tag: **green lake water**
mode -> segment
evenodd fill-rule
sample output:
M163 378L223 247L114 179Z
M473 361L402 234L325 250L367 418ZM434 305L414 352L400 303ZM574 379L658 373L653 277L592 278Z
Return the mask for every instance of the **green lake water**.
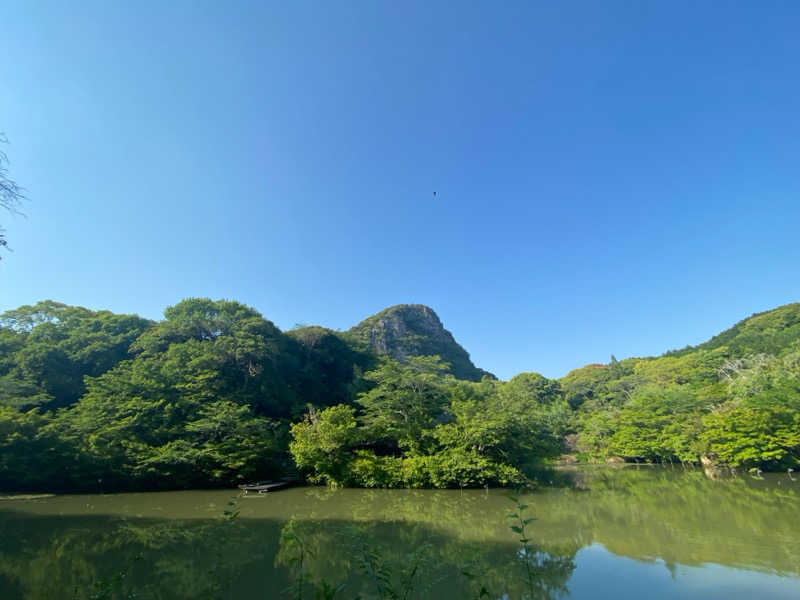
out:
M304 570L310 577L343 586L336 599L376 598L374 580L361 573L368 552L397 586L416 559L419 563L412 598L475 598L483 585L493 598L641 598L800 599L800 477L785 474L708 478L702 471L652 467L588 468L555 471L544 478L549 485L521 495L535 521L528 526L533 548L526 556L510 527L509 513L515 510L506 490L332 490L306 487L238 498L235 490L63 496L0 500L0 600L51 600L81 598L291 598L291 561L299 555L285 534L290 531L305 546ZM224 510L240 511L235 519L223 518Z

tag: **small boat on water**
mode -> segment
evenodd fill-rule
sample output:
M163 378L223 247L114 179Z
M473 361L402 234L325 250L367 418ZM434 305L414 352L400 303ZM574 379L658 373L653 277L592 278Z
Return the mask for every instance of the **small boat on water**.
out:
M279 481L263 481L247 484L238 485L239 489L243 490L245 495L251 492L256 492L260 494L266 493L271 491L275 491L287 488L291 486L295 483L293 480L281 480Z

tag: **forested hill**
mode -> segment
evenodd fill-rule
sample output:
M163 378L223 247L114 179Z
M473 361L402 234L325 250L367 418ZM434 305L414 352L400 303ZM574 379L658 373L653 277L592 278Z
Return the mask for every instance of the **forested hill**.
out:
M456 487L521 484L539 463L566 453L578 459L672 462L777 470L800 467L800 304L792 304L748 318L705 343L652 358L632 358L575 369L559 381L524 372L503 383L476 368L430 308L405 304L384 310L344 333L312 325L283 332L251 307L229 300L187 299L167 308L161 322L45 301L0 314L0 490L120 490L221 486L295 473L315 482L370 487Z
M772 310L752 315L703 343L678 350L671 350L658 357L630 358L605 364L591 364L574 370L559 380L571 405L575 409L588 399L620 400L634 389L649 384L665 386L689 384L696 386L711 386L706 391L712 395L723 387L725 378L720 371L727 362L747 360L757 355L780 356L800 350L800 303L791 303Z
M296 470L288 453L289 425L330 406L350 405L376 385L375 373L395 355L407 363L422 353L440 352L453 362L457 376L475 378L481 375L430 308L418 307L387 311L397 328L382 338L382 346L374 349L357 332L340 332L313 325L283 332L252 308L231 300L187 299L165 310L165 319L156 321L46 301L0 314L0 489L94 489L101 480L106 490L224 485L254 477L263 478ZM449 373L450 365L439 357L417 364L388 366L407 374L421 366L442 382L457 381ZM416 415L425 424L437 415Z
M485 375L495 379L493 374L478 368L473 364L466 350L456 342L451 333L444 328L439 318L432 308L422 305L399 304L386 309L364 320L348 331L375 352L402 361L409 356L437 355L450 366L449 370L456 378L473 381L480 381Z
M792 303L747 318L706 342L652 358L630 358L605 364L588 365L572 371L559 380L565 398L574 412L573 425L575 432L570 438L570 450L589 457L619 456L628 460L665 461L677 460L694 463L758 466L773 468L792 466L800 459L800 303Z
M773 353L780 352L800 340L800 303L791 303L769 311L755 314L739 322L732 327L716 335L706 342L693 347L689 346L681 350L669 351L664 355L671 356L681 356L702 350L713 350L724 346L729 356L738 357L751 353Z
M344 333L317 326L305 326L283 332L256 311L237 302L188 299L165 310L165 319L157 323L140 317L86 309L47 300L0 314L0 404L25 410L36 407L52 410L73 405L87 390L87 383L133 360L135 365L156 357L180 356L185 362L181 373L184 377L194 371L195 363L188 359L194 355L202 356L205 373L215 368L223 369L215 379L226 378L239 369L248 375L242 381L259 412L276 417L298 416L308 405L323 406L349 401L359 390L360 373L376 366L382 355L401 360L414 356L437 355L450 365L449 370L459 379L478 380L489 373L475 367L464 349L456 343L432 309L419 305L401 305L386 309Z

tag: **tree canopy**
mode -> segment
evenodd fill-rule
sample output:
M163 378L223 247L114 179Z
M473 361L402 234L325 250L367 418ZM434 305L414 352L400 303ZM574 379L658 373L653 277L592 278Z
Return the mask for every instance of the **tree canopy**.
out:
M400 360L371 349L358 335L308 325L284 333L255 310L236 301L189 298L167 308L161 321L44 301L0 314L0 484L4 489L57 490L148 489L217 486L298 473L313 482L370 487L447 487L517 484L531 476L541 464L569 452L575 459L668 462L779 470L800 467L800 303L753 316L704 344L652 358L631 358L584 366L555 381L530 371L503 382L487 376L477 381L456 378L448 362L438 355L404 354Z

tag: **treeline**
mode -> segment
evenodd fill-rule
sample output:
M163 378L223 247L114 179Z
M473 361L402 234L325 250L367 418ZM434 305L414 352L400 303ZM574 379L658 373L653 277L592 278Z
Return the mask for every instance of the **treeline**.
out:
M659 358L615 360L606 365L590 365L573 371L560 380L566 400L575 411L572 422L574 431L566 440L570 450L585 459L620 457L630 461L673 462L770 470L795 469L800 463L800 304L795 303L748 318L701 345L667 353Z
M309 404L319 407L350 401L358 390L363 372L372 366L375 358L347 344L337 333L313 326L284 334L254 310L235 302L189 299L165 310L165 320L155 323L135 316L98 312L48 301L4 313L0 318L0 489L147 489L229 485L237 481L286 473L293 467L287 453L289 423L302 417Z
M0 490L92 490L215 487L290 474L306 476L313 482L371 487L447 487L521 483L539 462L567 452L583 460L608 459L716 464L777 470L800 465L800 304L788 305L745 321L703 345L651 359L631 359L584 367L557 381L526 372L504 383L487 377L477 382L456 379L438 356L407 356L403 362L375 354L360 335L311 326L282 332L253 309L236 302L189 299L167 309L160 322L46 301L0 314Z
M504 383L487 378L478 383L458 380L444 373L447 366L436 357L409 357L404 365L390 359L364 376L370 388L357 396L354 405L340 404L321 411L311 410L303 421L292 426L290 450L297 466L310 474L311 481L339 485L371 487L473 487L485 484L509 485L522 483L537 460L559 456L561 441L569 426L570 412L557 382L529 373L519 375Z
M364 486L464 486L521 481L526 463L558 455L569 412L555 384L538 375L521 375L505 385L489 379L479 383L456 380L437 357L410 357L405 364L374 354L355 336L318 327L303 327L284 333L252 309L235 302L189 299L167 309L161 322L68 306L49 301L7 312L0 317L0 490L82 490L147 489L219 486L289 474L307 474L313 481Z

